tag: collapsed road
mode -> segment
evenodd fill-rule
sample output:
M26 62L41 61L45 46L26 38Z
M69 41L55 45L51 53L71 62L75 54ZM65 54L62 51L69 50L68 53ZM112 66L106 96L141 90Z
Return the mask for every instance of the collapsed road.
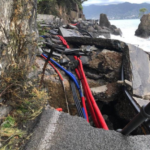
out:
M41 35L40 43L42 42L39 52L36 62L39 66L37 72L40 74L44 64L44 59L49 61L49 65L46 69L44 80L45 86L48 90L50 94L49 106L47 106L40 117L39 123L36 127L32 136L25 147L26 150L47 150L52 149L56 150L77 149L93 149L118 150L122 149L145 150L150 150L149 135L150 131L149 116L148 111L149 107L150 90L149 77L150 68L149 55L141 49L133 45L116 40L101 38L94 38L90 32L81 31L80 26L76 26L81 23L79 23L60 26L52 26L51 22L43 24L42 22L42 27L46 27L46 31L44 35ZM135 122L131 125L135 116L140 113L140 109L142 110L142 114L136 123ZM48 59L48 56L52 49L55 49L50 59ZM121 132L126 135L133 135L127 137L118 132ZM129 132L128 128L133 128ZM147 105L148 107L143 107L143 105ZM67 112L67 114L59 111ZM34 77L35 73L31 75ZM126 126L125 131L123 128Z

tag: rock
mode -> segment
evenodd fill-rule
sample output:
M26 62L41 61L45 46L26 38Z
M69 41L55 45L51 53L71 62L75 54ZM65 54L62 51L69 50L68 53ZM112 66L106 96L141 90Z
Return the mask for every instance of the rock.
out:
M82 56L81 59L83 65L85 65L89 64L89 62L90 58L86 56Z
M118 101L117 102L115 106L115 111L117 116L121 119L127 122L131 121L135 116L137 113L133 108L133 107L130 103L128 99L125 95L123 91L122 91L117 98Z
M104 75L102 75L98 74L100 75L92 73L88 72L87 72L85 73L88 78L96 80L100 79L104 77Z
M118 35L122 36L122 32L120 28L118 28L114 30L113 29L112 34L117 35Z
M104 36L105 38L110 39L110 32L104 29L102 29L98 31L96 30L95 30L92 32L89 33L94 37L92 38L99 38L100 36Z
M118 28L114 25L111 25L109 29L110 29L112 34L117 35L118 35L122 36L122 32L120 28Z
M117 85L117 83L107 83L107 84L102 86L91 88L92 93L94 96L96 100L106 102L104 103L108 103L108 102L116 100L116 98L120 91Z
M109 32L111 31L108 27L102 26L102 29L106 31L110 31Z
M110 27L108 27L112 30L114 30L118 28L114 25L110 25Z
M79 11L78 4L77 4L73 2L71 8L73 11L78 12Z
M135 31L135 35L143 38L147 38L150 37L150 12L149 14L143 15L141 19L141 23L139 25L138 29Z
M103 30L102 29L99 25L95 25L95 29L99 31Z
M93 32L94 30L95 29L91 26L89 26L87 30L89 31L87 32Z
M100 36L104 36L105 38L110 39L110 31L103 29L98 31L97 30L98 38Z
M103 115L104 118L109 129L110 130L114 130L113 125L108 116L107 115Z
M115 35L119 35L122 36L122 32L120 28L118 28L114 25L111 25L106 15L107 14L100 14L100 19L99 23L100 21L100 26L104 29L106 30L104 31L108 31Z
M38 14L37 17L37 22L43 22L43 21L47 23L53 23L55 16L54 15L42 14Z
M12 107L8 106L0 106L0 122L1 124L1 120L5 118L3 117L5 117L9 114L12 109Z
M77 19L78 17L78 13L76 11L72 11L71 10L70 15L71 20Z
M120 71L122 59L122 54L120 53L115 52L108 50L105 49L103 50L97 54L98 53L94 52L93 53L91 60L89 62L89 66L88 64L89 69L95 70L97 72L102 73L106 75L107 74L109 74L107 77L109 80L113 80L114 81L119 80L120 76ZM110 76L110 72L112 75Z
M34 130L34 131L28 143L24 149L25 150L43 150L47 149L56 150L79 150L83 149L92 150L99 150L97 149L106 150L149 150L150 148L150 135L136 136L124 136L121 134L117 132L110 130L107 131L102 129L98 129L91 127L89 123L86 122L86 120L79 117L73 117L67 114L58 112L57 111L52 109L46 108L43 112L40 119L39 118L39 123ZM107 119L107 116L104 117Z
M109 28L111 24L110 23L106 15L107 14L100 14L100 21L99 19L100 26L104 26Z

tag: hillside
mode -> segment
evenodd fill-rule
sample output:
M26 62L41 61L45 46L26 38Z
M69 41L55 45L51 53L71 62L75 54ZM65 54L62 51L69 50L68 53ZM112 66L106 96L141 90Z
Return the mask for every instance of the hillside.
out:
M139 9L141 8L145 8L149 11L146 12L149 13L150 11L150 4L146 3L138 4L133 4L129 3L125 2L127 3L116 4L106 5L95 5L83 6L83 11L87 19L92 19L90 18L98 19L100 14L103 13L107 14L108 18L111 19L135 19L139 17Z

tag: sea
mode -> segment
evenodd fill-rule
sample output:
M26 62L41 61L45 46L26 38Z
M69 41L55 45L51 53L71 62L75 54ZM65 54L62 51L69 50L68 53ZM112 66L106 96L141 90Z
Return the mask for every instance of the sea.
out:
M115 39L128 43L135 45L141 48L145 51L146 51L150 52L150 38L146 39L135 36L135 31L137 30L140 23L140 19L132 19L128 20L108 20L110 21L112 25L114 25L122 30L123 35L121 36L123 37L112 35L111 34L111 39Z

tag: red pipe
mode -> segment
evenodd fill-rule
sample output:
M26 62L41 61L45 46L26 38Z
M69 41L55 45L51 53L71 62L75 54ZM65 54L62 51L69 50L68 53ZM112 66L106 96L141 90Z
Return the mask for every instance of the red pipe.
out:
M74 23L76 24L70 24L74 26L75 26L79 23Z
M75 69L76 73L78 77L81 81L84 89L85 95L86 96L90 111L94 122L97 127L101 127L105 129L106 130L108 130L108 128L102 115L94 99L89 86L87 82L86 77L84 73L82 63L80 59L78 58L76 57L78 56L74 56L75 59L79 61L79 64L78 69ZM70 48L66 41L63 37L58 35L58 36L66 47L69 48ZM88 119L88 117L87 110L85 104L85 99L82 99L83 106L85 110L85 112L87 116Z
M68 48L70 48L66 41L62 36L58 35L57 35L65 46Z
M80 78L81 78L82 85L84 90L85 97L87 98L87 102L89 107L90 113L91 111L92 118L96 126L96 127L100 128L101 127L98 122L98 120L96 116L96 113L95 112L92 104L88 93L87 90L87 89L84 82L85 82L82 76L82 74ZM81 70L79 65L78 67L78 71L81 73Z
M85 98L83 97L81 97L83 107L85 111L87 121L89 122L89 119L86 107L85 102ZM70 47L66 41L62 36L58 35L57 35L65 46L68 48L70 48ZM80 79L80 74L78 70L79 69L75 69L75 71L79 79ZM76 59L78 58L75 56L73 56L77 58Z
M94 109L90 100L90 97L89 96L86 88L83 80L80 82L82 82L85 96L86 96L87 101L91 115L92 115L92 120L93 118L94 123L96 126L96 127L100 128L100 126L97 119L96 115L94 111Z
M96 113L98 120L101 125L102 128L106 130L108 130L108 128L102 115L94 99L88 84L86 78L85 74L84 73L82 63L80 59L78 58L79 63L81 71L81 72L84 82L85 85L88 93L91 100L91 102L93 105L93 107Z
M47 62L52 66L59 76L59 77L63 82L63 77L62 76L55 66L49 61ZM43 58L47 60L47 58L45 56L41 55Z

